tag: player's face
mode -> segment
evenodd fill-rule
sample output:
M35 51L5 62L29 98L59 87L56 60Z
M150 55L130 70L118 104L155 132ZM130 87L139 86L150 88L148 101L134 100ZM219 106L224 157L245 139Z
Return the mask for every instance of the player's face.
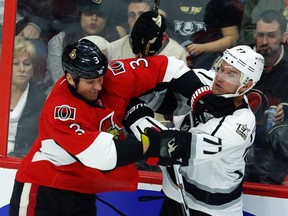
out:
M86 99L90 101L95 101L98 97L99 94L102 89L103 81L103 76L98 78L92 79L88 79L80 78L79 82L77 86L77 93L84 97Z
M240 86L241 72L235 68L224 61L223 61L220 67L216 72L216 74L212 88L212 90L213 94L217 95L230 94L234 94Z
M257 52L261 54L265 57L270 57L277 56L281 49L281 45L284 34L282 34L280 28L280 24L276 21L274 21L270 23L265 23L265 22L261 20L257 23L255 33L256 44L256 48Z

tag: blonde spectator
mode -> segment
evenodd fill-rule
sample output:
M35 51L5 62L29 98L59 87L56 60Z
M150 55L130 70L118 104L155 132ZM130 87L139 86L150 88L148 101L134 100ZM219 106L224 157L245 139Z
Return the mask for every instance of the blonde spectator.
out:
M26 155L38 134L38 122L40 113L46 97L39 87L31 82L31 79L33 75L33 67L36 54L34 45L29 41L20 36L16 36L15 40L13 62L13 68L11 90L10 111L9 128L7 152L10 156L22 157Z

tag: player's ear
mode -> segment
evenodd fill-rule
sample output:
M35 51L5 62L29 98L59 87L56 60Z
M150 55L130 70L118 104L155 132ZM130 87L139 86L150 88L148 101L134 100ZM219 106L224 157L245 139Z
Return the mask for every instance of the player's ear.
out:
M75 83L73 78L71 74L69 72L67 73L66 74L66 79L70 85L74 86L75 88Z

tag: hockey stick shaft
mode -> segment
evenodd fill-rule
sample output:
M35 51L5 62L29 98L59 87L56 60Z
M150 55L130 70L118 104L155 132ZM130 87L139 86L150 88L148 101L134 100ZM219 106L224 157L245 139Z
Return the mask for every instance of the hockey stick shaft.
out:
M187 198L185 189L182 174L180 172L180 165L175 165L177 164L173 165L174 172L176 180L178 190L180 194L181 202L181 204L183 216L190 216L189 208L186 200Z

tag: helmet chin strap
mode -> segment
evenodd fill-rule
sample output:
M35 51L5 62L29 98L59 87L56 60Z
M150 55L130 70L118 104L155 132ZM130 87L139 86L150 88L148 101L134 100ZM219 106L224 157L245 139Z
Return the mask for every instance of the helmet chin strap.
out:
M224 94L220 96L227 98L231 98L239 96L244 94L245 93L244 91L241 95L239 92L239 90L245 85L241 84L238 88L234 94L229 93L231 94Z
M218 95L223 97L226 98L232 98L245 94L243 93L244 94L239 94L237 90L237 92L233 94L228 94Z
M237 97L243 95L250 90L253 86L252 86L244 91L245 92L239 93L239 90L246 84L241 84L243 85L240 85L234 94L228 94L218 95L226 98L228 98Z

